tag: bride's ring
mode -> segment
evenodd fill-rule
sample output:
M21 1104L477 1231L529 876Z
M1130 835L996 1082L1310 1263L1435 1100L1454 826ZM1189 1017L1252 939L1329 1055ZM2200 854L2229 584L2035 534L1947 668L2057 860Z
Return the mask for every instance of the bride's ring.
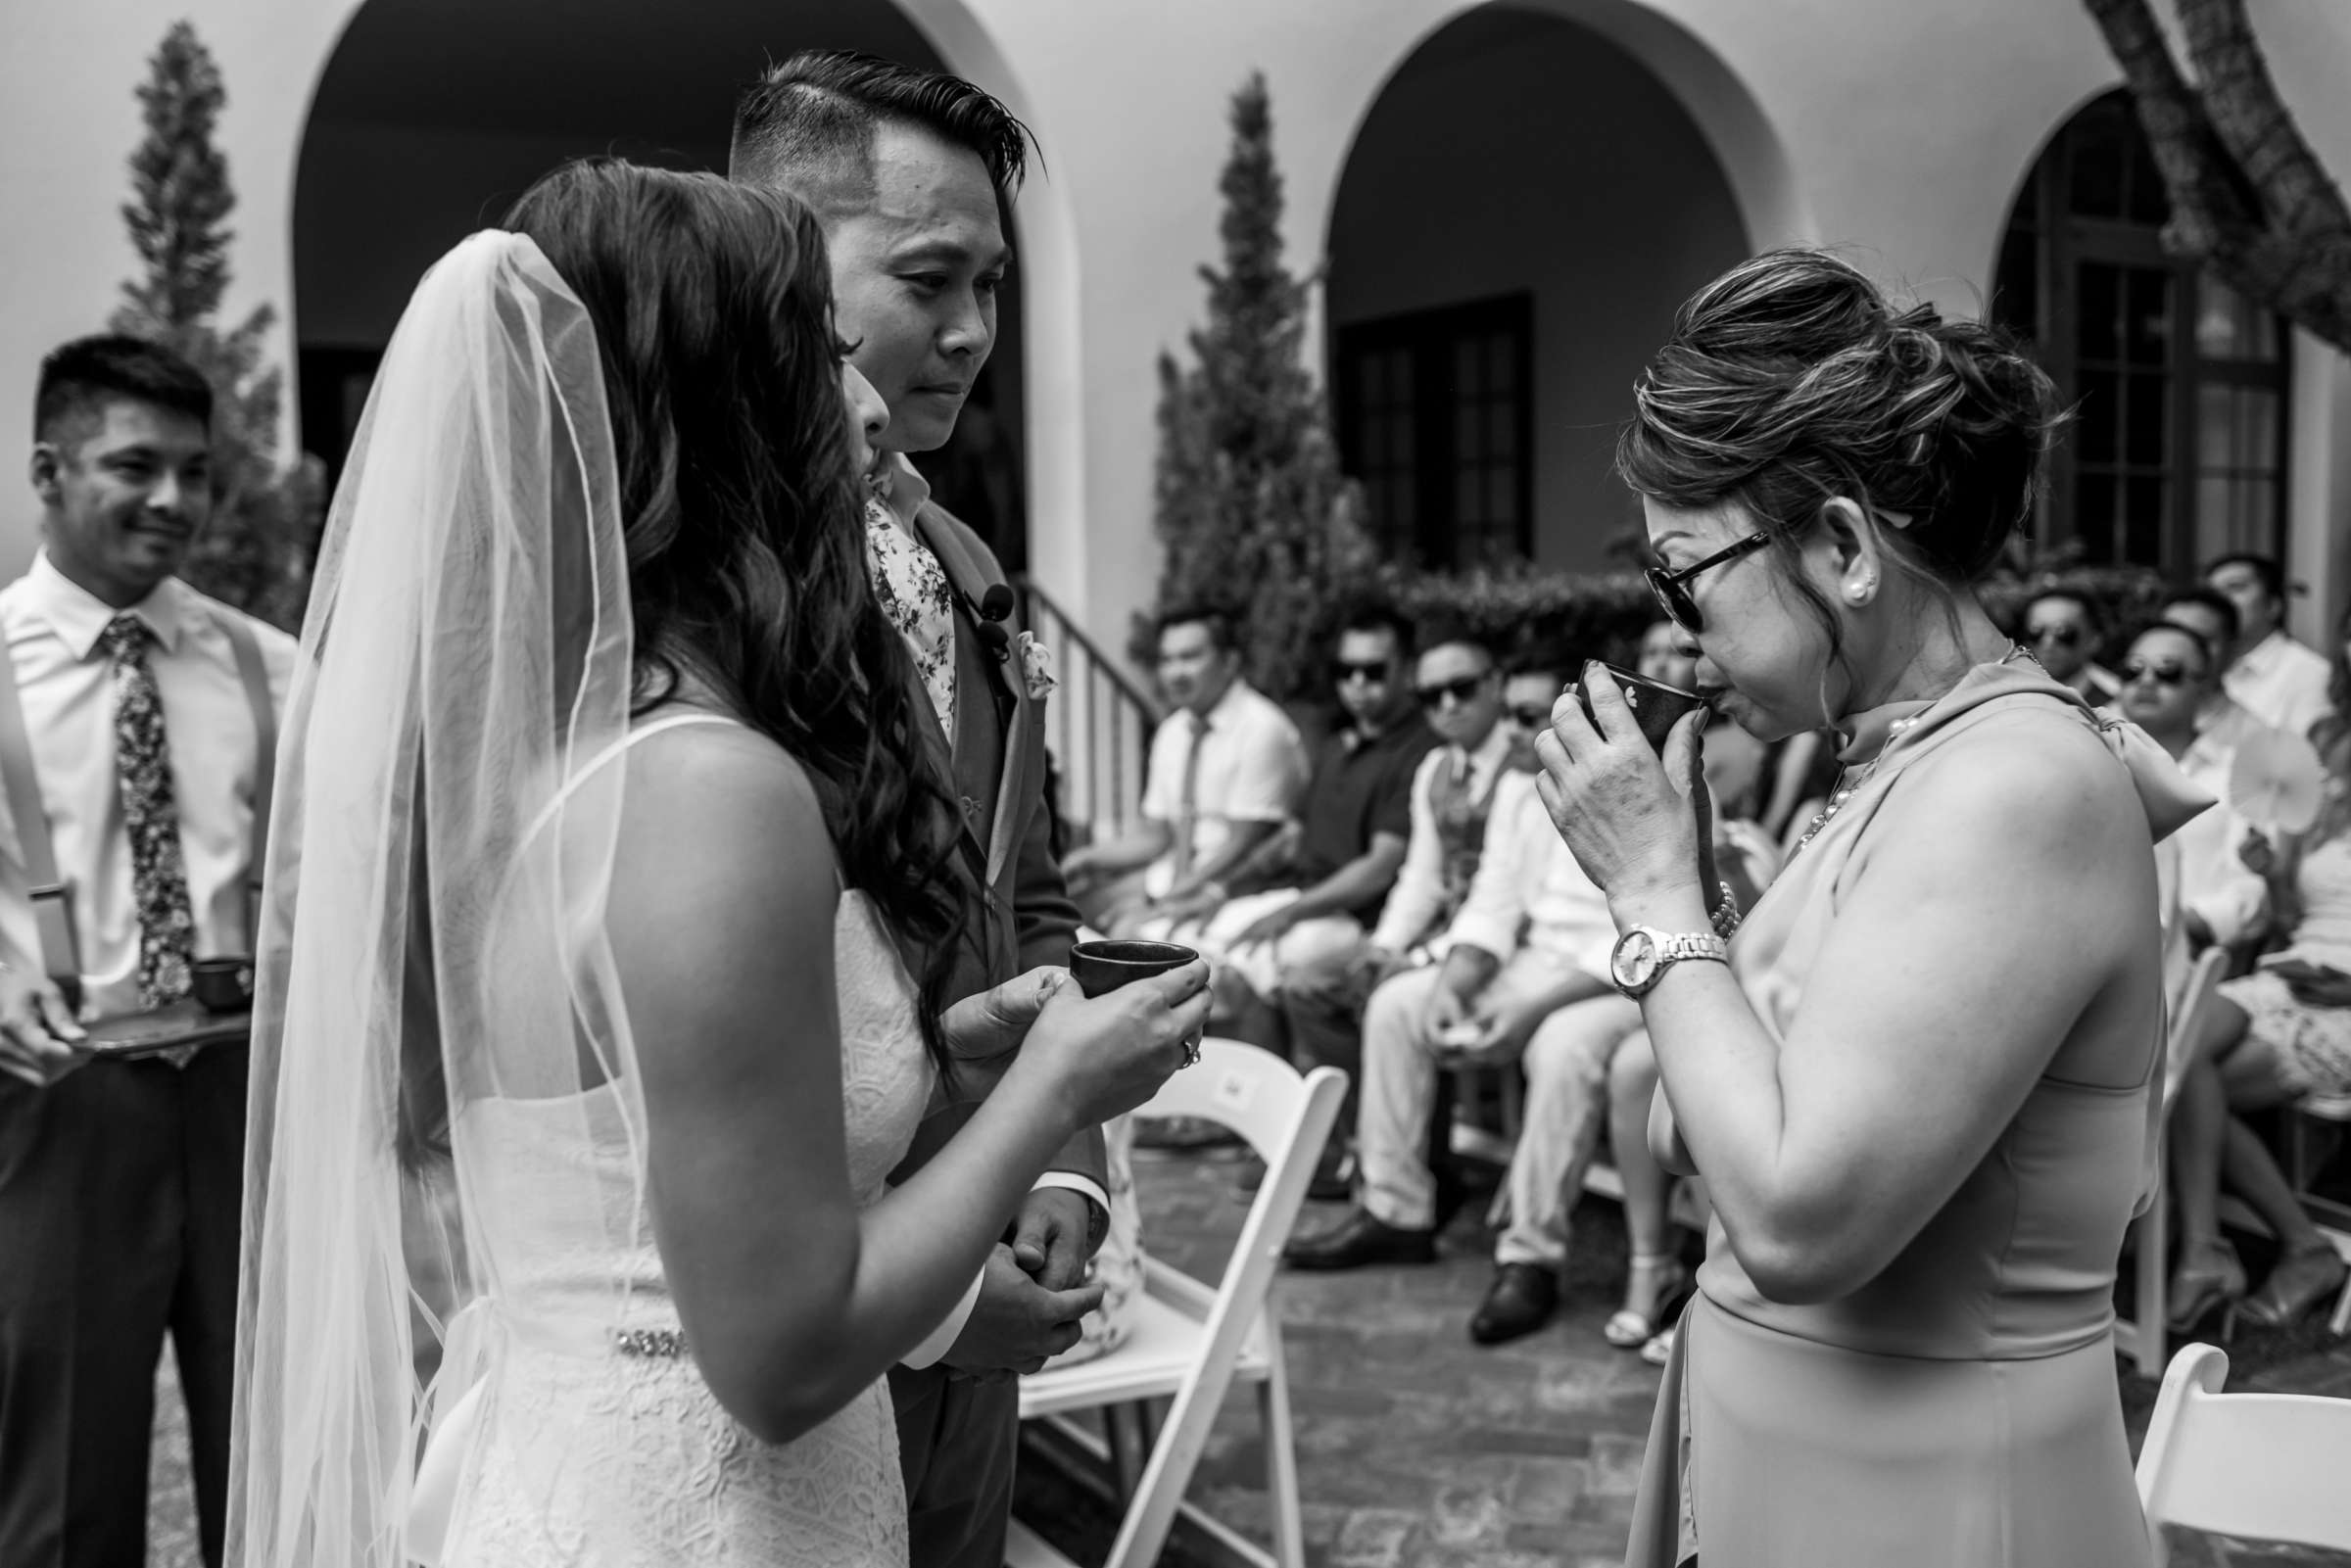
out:
M1201 1060L1202 1052L1200 1042L1196 1039L1184 1042L1184 1056L1178 1069L1186 1069L1195 1065Z

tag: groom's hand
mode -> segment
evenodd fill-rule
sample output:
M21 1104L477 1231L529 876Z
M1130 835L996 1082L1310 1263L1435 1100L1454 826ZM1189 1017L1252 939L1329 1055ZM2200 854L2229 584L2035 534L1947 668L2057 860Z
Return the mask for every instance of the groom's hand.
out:
M1010 1247L999 1244L992 1249L984 1269L981 1291L963 1330L941 1360L944 1365L966 1374L1030 1373L1079 1341L1080 1319L1100 1304L1105 1288L1097 1283L1064 1291L1047 1291L1020 1267Z
M1022 1203L1011 1246L1017 1264L1047 1291L1066 1291L1081 1283L1091 1249L1089 1245L1093 1206L1082 1194L1069 1188L1049 1187L1032 1190Z

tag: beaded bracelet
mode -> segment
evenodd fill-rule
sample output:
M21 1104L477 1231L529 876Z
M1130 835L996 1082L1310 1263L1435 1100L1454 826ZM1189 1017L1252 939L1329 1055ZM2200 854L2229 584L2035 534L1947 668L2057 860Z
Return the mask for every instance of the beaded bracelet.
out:
M1743 918L1733 889L1727 880L1719 883L1719 900L1709 916L1710 925L1717 935L1727 940L1739 927Z

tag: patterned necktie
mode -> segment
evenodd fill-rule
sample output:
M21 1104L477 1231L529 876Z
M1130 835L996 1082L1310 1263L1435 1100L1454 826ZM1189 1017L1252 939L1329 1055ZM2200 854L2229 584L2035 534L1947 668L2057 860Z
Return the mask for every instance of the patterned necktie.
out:
M1196 717L1194 731L1180 777L1178 812L1173 855L1174 875L1180 879L1191 870L1195 855L1198 821L1197 790L1201 760L1211 725L1205 716Z
M124 613L109 624L101 641L113 661L119 791L132 852L134 898L140 926L139 979L143 1006L153 1009L184 997L189 991L194 924L187 884L162 703L146 652L152 633L138 617Z

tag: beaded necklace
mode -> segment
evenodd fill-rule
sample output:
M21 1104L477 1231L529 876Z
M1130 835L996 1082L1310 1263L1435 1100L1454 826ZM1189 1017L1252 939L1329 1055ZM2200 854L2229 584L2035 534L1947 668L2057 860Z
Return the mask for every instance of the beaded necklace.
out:
M1790 860L1809 844L1874 772L1886 753L1899 736L1917 724L1923 715L1916 715L1893 722L1889 727L1888 739L1878 754L1856 770L1849 766L1842 768L1830 796L1823 809L1815 814L1789 853Z
M1924 719L1926 710L1889 724L1887 740L1876 755L1856 770L1850 766L1842 768L1826 805L1811 820L1788 854L1790 860L1807 845L1839 812L1856 790L1874 774L1880 763L1900 737ZM2030 650L2018 644L2012 644L2010 650L1996 662L2004 666L2020 657L2033 658Z

